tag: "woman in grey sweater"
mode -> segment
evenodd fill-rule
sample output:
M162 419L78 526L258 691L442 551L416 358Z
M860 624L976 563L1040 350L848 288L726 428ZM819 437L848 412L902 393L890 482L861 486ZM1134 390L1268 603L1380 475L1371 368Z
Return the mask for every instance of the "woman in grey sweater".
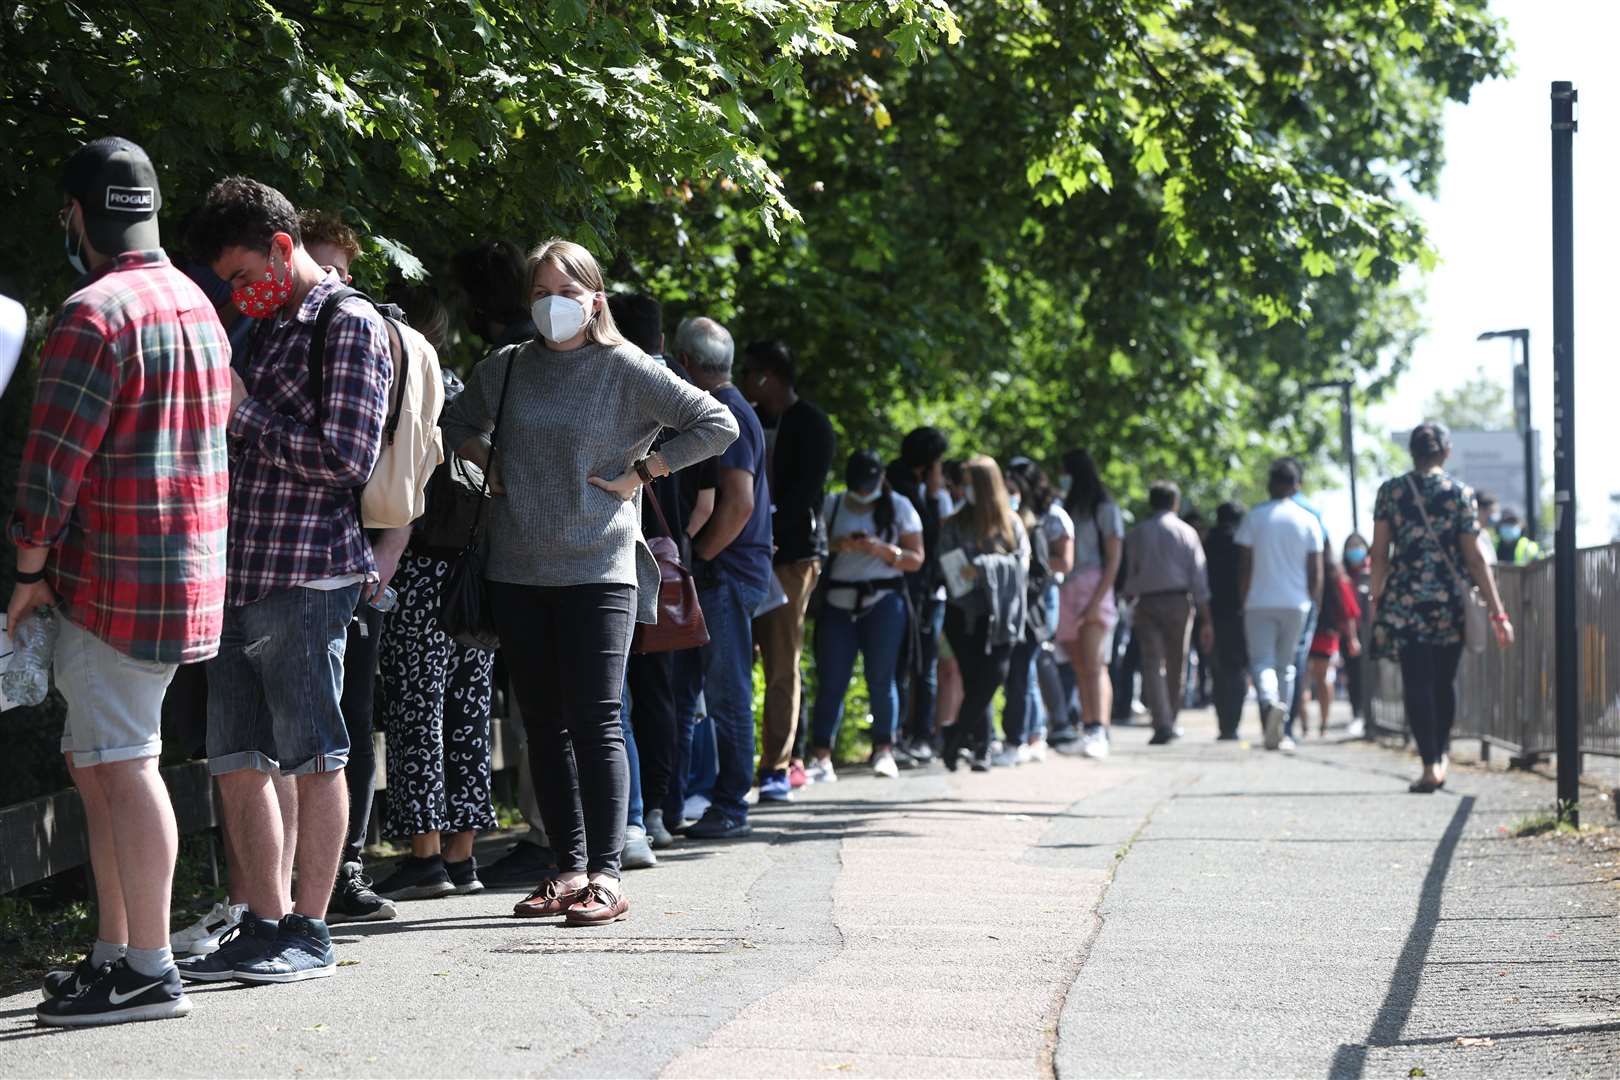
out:
M623 341L606 304L602 274L593 256L575 244L552 239L529 256L534 319L540 338L498 350L481 362L441 421L448 445L477 465L486 466L496 423L487 569L493 614L527 732L531 768L543 819L560 867L514 911L519 916L563 916L573 925L613 922L629 911L618 878L628 799L628 771L619 713L626 662L636 622L654 622L660 571L640 533L640 485L721 453L739 434L729 409ZM665 427L677 433L649 455L654 437Z

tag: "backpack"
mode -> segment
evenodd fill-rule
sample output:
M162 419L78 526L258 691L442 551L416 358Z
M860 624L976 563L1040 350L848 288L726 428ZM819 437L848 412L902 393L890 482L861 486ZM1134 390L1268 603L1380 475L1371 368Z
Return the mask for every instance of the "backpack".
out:
M1026 641L1043 642L1055 637L1055 627L1048 625L1048 614L1045 602L1045 593L1054 576L1050 567L1050 542L1040 521L1026 531L1031 542L1031 558L1026 590L1025 616L1027 636Z
M388 410L373 471L357 495L361 524L366 529L387 529L408 525L425 511L428 482L444 457L438 421L446 397L436 352L422 334L408 326L398 306L381 304L356 289L338 288L323 301L317 317L308 354L310 390L315 406L315 425L318 430L324 422L324 353L328 327L342 301L360 297L380 313L389 332L392 372L388 394Z

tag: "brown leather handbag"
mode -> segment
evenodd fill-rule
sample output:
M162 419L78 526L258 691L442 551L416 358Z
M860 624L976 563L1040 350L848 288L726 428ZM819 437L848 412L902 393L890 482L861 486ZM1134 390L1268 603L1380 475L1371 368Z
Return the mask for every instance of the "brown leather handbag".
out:
M654 513L665 535L647 538L647 543L659 567L660 579L656 624L637 624L631 651L636 654L653 654L701 647L710 641L692 572L680 562L679 550L656 494L649 488L643 491L643 497L651 500Z

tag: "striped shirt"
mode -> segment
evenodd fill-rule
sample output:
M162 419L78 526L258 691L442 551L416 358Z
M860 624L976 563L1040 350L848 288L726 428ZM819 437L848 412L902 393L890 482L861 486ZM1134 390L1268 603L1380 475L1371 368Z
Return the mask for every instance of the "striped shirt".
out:
M343 301L327 330L323 371L324 421L318 429L309 384L308 353L321 303L342 281L330 274L310 291L290 320L274 316L260 322L236 366L248 395L230 416L230 531L227 604L248 605L279 589L376 570L372 549L360 526L357 491L369 478L377 458L386 411L392 363L386 326L374 307L359 297Z
M161 250L124 253L97 271L63 305L42 348L38 386L19 472L16 506L7 532L19 548L49 548L45 579L64 604L67 617L127 656L165 664L204 660L217 652L225 584L227 466L225 426L229 407L228 343L214 307L196 285L172 266Z

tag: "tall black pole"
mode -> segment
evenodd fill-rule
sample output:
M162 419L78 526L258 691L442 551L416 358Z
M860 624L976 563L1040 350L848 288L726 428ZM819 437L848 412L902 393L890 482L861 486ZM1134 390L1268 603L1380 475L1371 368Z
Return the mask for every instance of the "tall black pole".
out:
M1551 85L1552 175L1555 516L1555 616L1558 802L1560 812L1577 826L1580 759L1577 634L1575 404L1573 322L1573 257L1572 142L1577 126L1573 113L1578 93L1569 81L1556 81Z
M1522 349L1522 396L1524 415L1524 429L1525 517L1526 535L1539 543L1539 495L1536 482L1537 464L1536 459L1536 446L1531 408L1531 394L1529 330L1525 328L1519 338Z

